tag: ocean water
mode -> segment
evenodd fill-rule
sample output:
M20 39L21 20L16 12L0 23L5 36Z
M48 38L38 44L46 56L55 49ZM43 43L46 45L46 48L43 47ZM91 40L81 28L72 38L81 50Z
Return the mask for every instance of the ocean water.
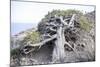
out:
M11 35L15 35L22 31L24 31L31 28L36 28L37 26L37 24L31 23L11 23Z

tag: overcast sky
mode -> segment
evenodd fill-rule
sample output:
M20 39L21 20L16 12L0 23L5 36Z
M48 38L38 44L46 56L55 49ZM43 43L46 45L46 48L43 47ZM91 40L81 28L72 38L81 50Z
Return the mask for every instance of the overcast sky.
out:
M11 22L14 23L32 23L37 24L48 12L49 10L49 12L53 10L54 9L66 10L69 9L74 9L82 11L83 13L88 12L90 12L94 10L95 9L94 6L84 6L80 5L82 6L78 5L70 5L56 4L41 3L28 2L24 2L12 1L11 4Z

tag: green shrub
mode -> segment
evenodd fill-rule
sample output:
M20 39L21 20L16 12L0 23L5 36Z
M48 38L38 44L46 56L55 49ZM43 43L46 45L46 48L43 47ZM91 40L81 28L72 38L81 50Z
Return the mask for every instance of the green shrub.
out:
M39 32L34 32L36 31L29 33L24 39L24 40L20 42L24 45L28 43L29 41L32 45L33 44L40 42L40 36Z
M91 28L91 24L89 22L86 18L87 17L81 16L79 19L79 21L81 29L84 29L85 31L89 32Z
M50 12L48 12L48 13L45 17L45 18L49 18L49 17L57 15L58 16L63 16L75 14L83 15L83 13L82 12L78 10L69 9L67 10L54 10Z

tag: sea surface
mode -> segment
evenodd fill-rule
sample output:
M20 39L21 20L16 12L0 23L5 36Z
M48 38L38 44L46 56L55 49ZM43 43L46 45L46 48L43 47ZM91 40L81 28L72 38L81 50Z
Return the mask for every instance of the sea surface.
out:
M24 31L31 28L36 28L37 26L37 24L31 23L11 23L11 35L15 35L22 31Z

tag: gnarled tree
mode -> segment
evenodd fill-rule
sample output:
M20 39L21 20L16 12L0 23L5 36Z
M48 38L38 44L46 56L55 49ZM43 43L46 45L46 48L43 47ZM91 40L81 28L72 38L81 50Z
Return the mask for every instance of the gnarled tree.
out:
M64 35L66 31L70 30L74 30L75 32L75 24L77 24L76 20L75 19L76 14L72 14L71 16L68 16L65 20L63 16L57 16L55 15L54 17L50 17L50 20L48 22L50 23L45 23L45 32L43 32L42 37L42 41L40 43L34 44L29 44L29 43L26 45L25 45L23 50L25 54L27 54L35 49L28 50L28 49L30 46L33 47L39 46L40 47L46 43L51 41L54 40L54 45L55 43L52 56L52 61L55 62L64 62L65 52L65 47L64 46L66 45L70 47L74 52L76 52L75 49L71 46L72 45L67 42L69 41L66 41L65 36L66 35Z
M48 16L47 14L46 17L42 19L43 20L39 23L38 27L38 31L42 34L41 35L42 40L38 43L34 44L32 44L29 42L28 41L27 45L25 45L22 49L25 54L27 54L35 50L35 46L36 47L42 48L40 47L44 45L49 45L45 43L52 42L53 42L54 45L52 53L52 62L64 62L65 56L65 50L70 50L74 51L74 52L78 57L79 59L80 57L80 56L77 51L76 48L76 46L81 45L75 42L78 41L80 42L81 40L83 41L82 38L79 33L79 31L82 27L84 29L90 28L89 25L87 27L87 23L88 22L84 21L86 24L86 26L84 26L85 24L83 26L83 20L85 19L81 18L83 19L79 19L84 15L81 12L72 10L71 11L69 10L68 12L64 11L63 10L63 14L59 12L62 12L62 11L55 11L50 14L48 12ZM82 44L81 46L83 47L86 45ZM90 53L92 49L89 49ZM79 22L82 21L82 23ZM86 42L84 42L84 43L88 43ZM86 49L90 48L89 46L88 48ZM90 46L92 45L88 45ZM56 14L57 13L59 14ZM81 28L80 27L81 25Z

